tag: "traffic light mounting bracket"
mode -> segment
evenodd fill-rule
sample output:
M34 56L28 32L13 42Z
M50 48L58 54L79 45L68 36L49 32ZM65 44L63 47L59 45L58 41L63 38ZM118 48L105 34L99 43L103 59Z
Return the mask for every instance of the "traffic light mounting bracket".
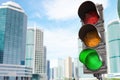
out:
M95 77L99 80L102 80L102 74L98 73L93 74L94 76Z

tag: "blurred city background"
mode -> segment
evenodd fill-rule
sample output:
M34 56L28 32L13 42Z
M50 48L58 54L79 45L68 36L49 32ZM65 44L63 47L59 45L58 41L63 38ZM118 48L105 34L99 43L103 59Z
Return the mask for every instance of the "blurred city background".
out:
M0 80L96 80L96 78L92 76L94 75L92 74L84 74L83 69L83 65L79 60L79 53L81 52L82 48L82 43L80 39L78 39L78 32L81 26L82 25L77 13L79 7L82 2L87 1L85 0L38 0L4 0L0 0ZM103 17L104 21L105 33L107 53L107 62L108 72L107 74L103 74L103 79L106 80L120 80L120 23L119 19L120 13L120 0L90 0L92 1L96 4L102 4L103 8Z

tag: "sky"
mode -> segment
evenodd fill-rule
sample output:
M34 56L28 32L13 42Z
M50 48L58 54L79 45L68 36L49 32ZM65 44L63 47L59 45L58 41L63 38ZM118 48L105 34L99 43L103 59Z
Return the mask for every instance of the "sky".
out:
M74 58L78 57L79 54L78 49L78 32L81 26L80 19L78 16L77 12L79 7L82 2L87 1L85 0L12 0L13 1L19 4L24 10L28 17L28 27L34 27L36 26L41 28L44 32L44 46L46 46L47 50L47 59L50 60L60 58L64 59L65 58L69 56L73 57ZM104 10L103 12L104 14L105 29L106 29L108 24L113 20L114 20L118 19L117 8L117 0L90 0L94 2L94 3L103 4ZM10 0L0 0L0 6L2 2L12 1Z

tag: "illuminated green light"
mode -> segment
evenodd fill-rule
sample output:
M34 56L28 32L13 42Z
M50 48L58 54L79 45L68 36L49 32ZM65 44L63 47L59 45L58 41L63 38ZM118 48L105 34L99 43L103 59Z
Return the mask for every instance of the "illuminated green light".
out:
M95 71L101 68L102 64L102 62L99 57L98 52L97 54L96 50L92 49L84 49L84 50L80 52L79 58L80 62L82 62L89 70L94 71Z

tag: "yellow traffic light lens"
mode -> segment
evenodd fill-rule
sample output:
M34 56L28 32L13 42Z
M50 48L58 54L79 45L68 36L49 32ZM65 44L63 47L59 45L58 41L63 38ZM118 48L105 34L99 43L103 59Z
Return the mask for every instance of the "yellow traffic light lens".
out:
M93 31L89 32L85 35L84 40L84 44L85 42L86 46L90 47L94 47L98 45L101 41L101 40L97 32L96 31Z
M94 71L95 71L101 68L103 64L102 61L103 60L100 60L99 56L96 50L92 49L85 49L81 51L79 57L80 62L82 62L89 70Z

